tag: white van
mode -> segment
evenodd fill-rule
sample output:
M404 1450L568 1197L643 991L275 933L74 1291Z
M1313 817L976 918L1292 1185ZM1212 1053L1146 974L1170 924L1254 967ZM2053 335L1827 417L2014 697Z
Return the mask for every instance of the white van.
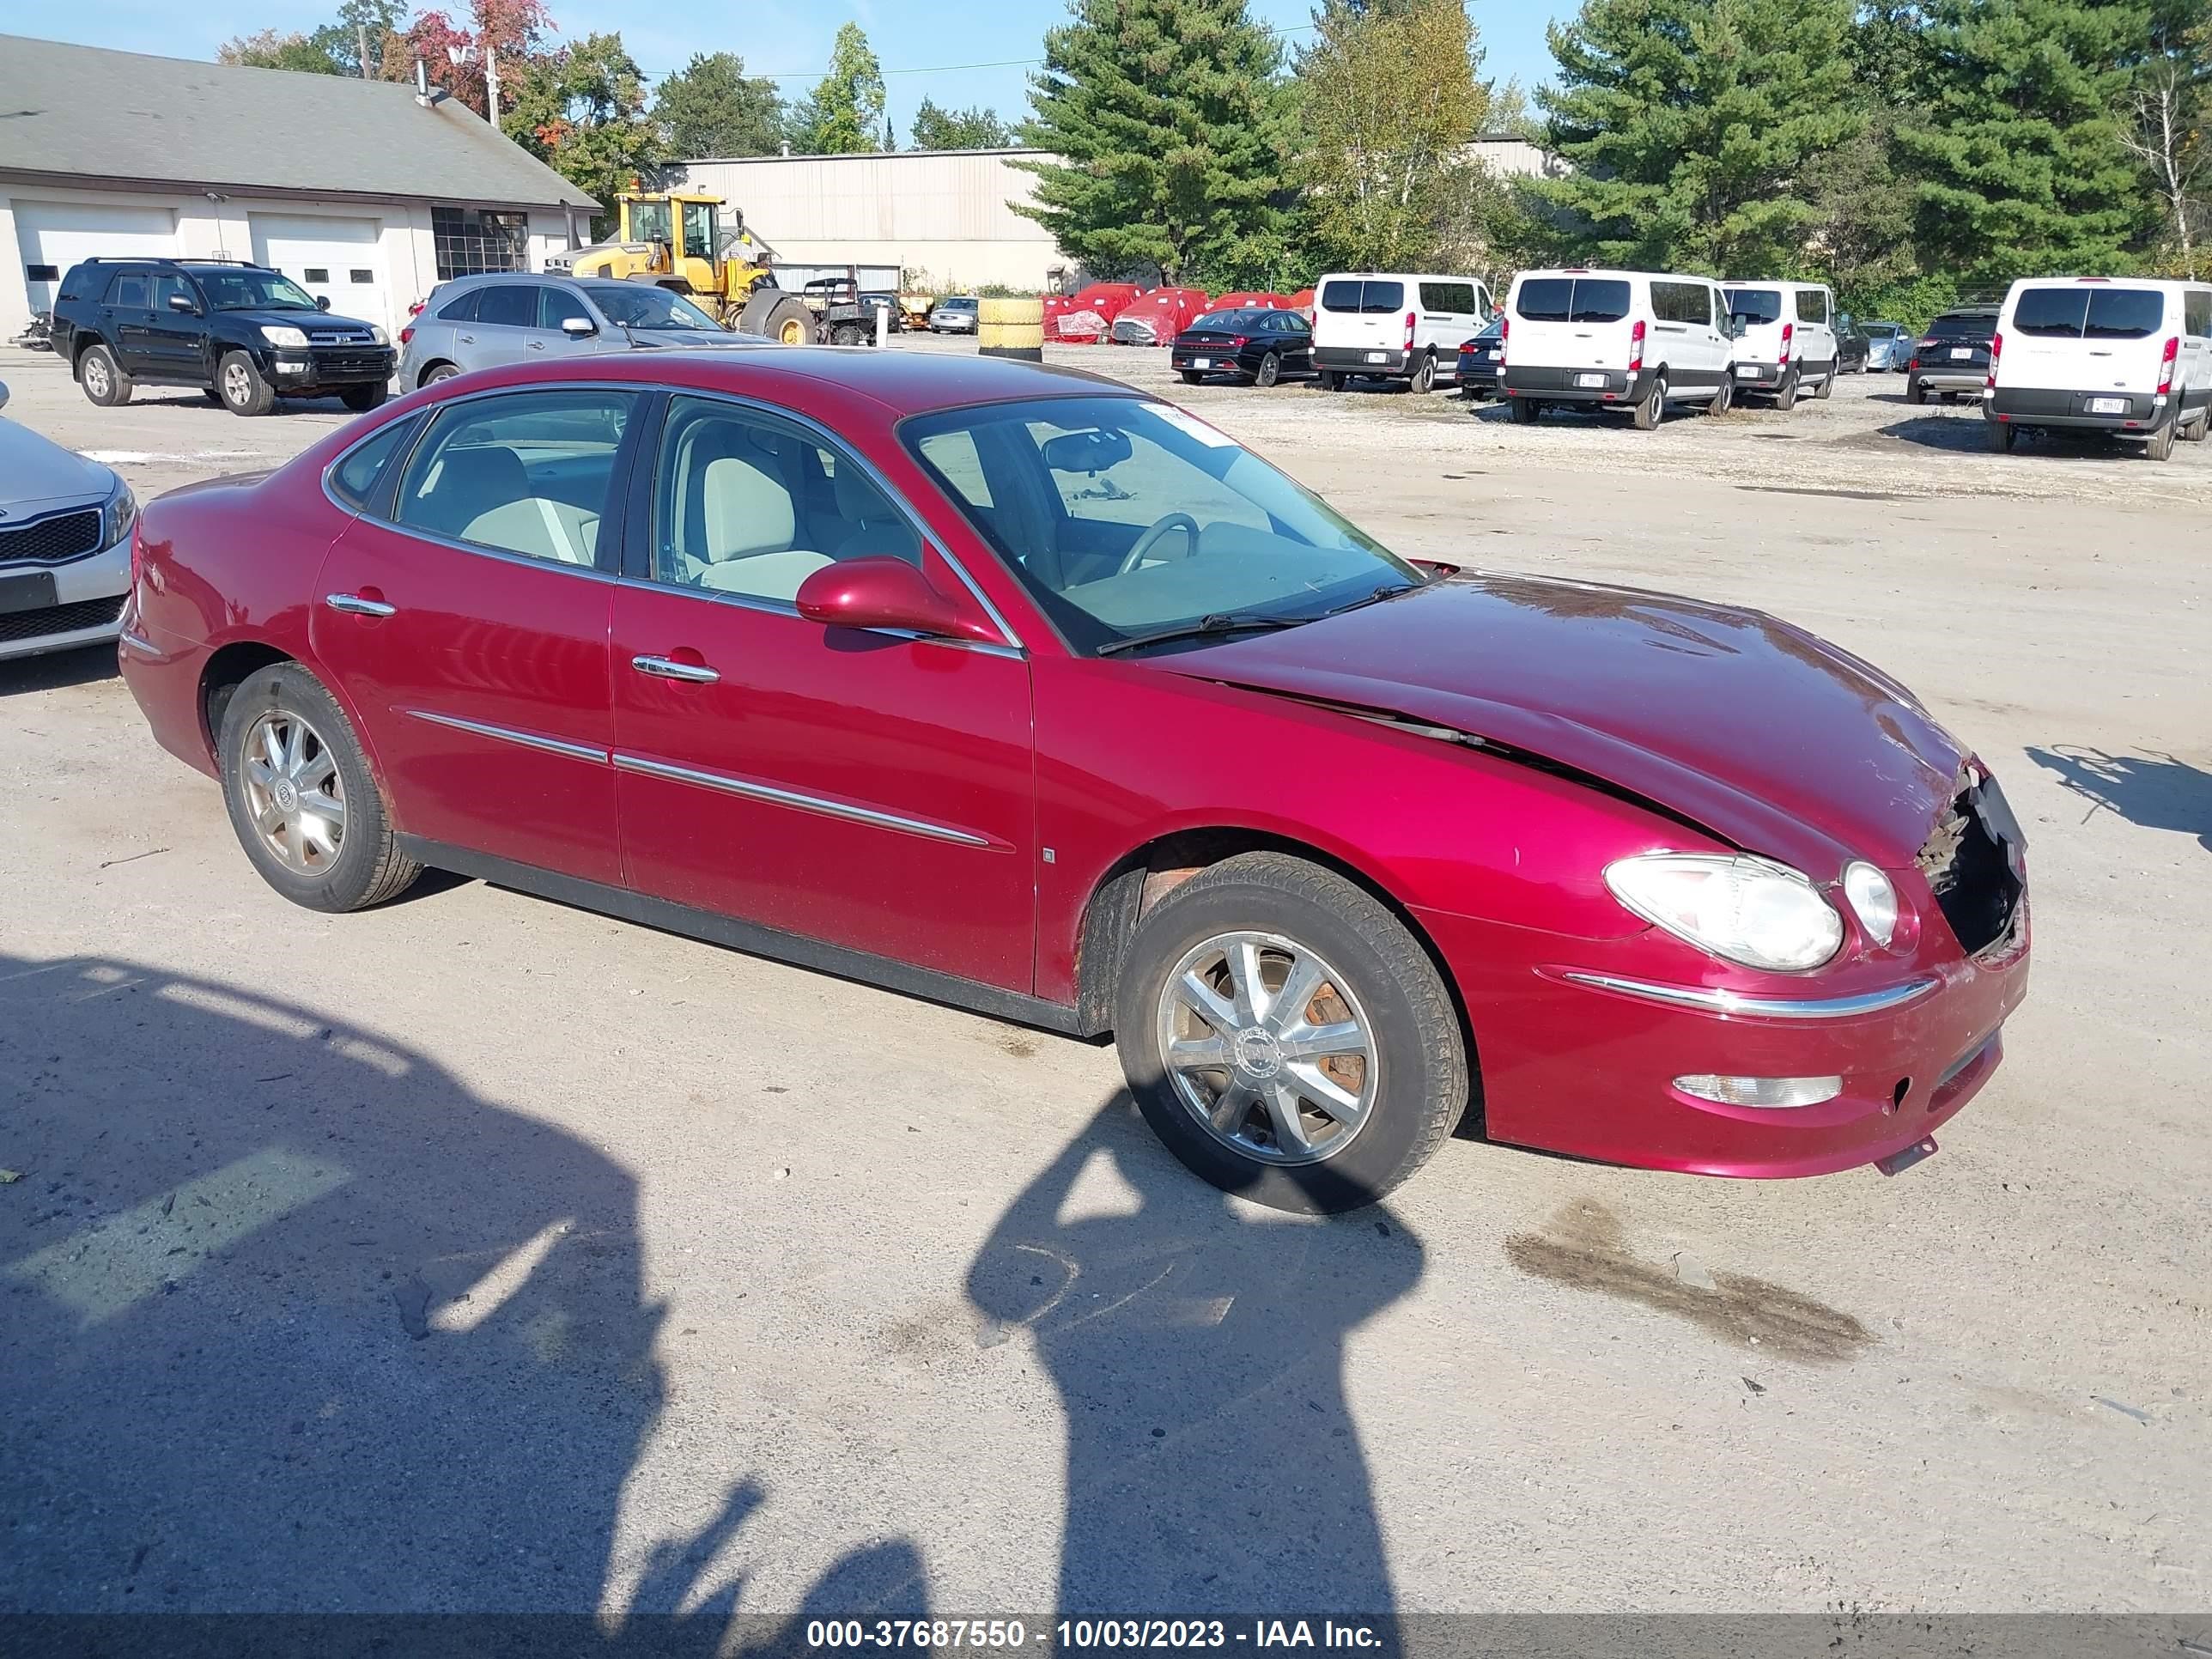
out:
M1829 398L1837 374L1838 352L1832 291L1823 284L1771 279L1728 284L1724 289L1735 337L1733 368L1736 394L1758 393L1771 396L1780 410L1791 410L1800 392L1809 391L1819 398Z
M1322 390L1335 391L1354 375L1402 380L1416 392L1425 392L1438 380L1455 380L1460 345L1485 326L1494 311L1490 291L1479 277L1417 273L1339 272L1324 275L1316 281L1312 322L1313 362Z
M2010 451L2021 428L2094 429L2145 438L2151 459L2166 459L2177 436L2201 441L2212 426L2212 283L2091 276L2015 280L1999 312L1983 408L1992 448Z
M1732 343L1726 331L1727 311L1718 283L1698 276L1570 268L1523 272L1514 283L1504 317L1503 385L1515 422L1534 422L1546 405L1582 404L1630 410L1639 429L1656 428L1668 402L1694 402L1720 413L1733 398Z

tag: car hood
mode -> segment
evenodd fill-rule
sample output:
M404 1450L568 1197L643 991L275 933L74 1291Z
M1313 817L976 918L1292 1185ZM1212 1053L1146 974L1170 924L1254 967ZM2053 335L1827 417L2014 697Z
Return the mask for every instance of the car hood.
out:
M118 477L109 467L87 459L10 420L0 416L0 525L16 522L59 507L105 499Z
M219 312L218 316L255 328L264 326L289 326L309 331L319 327L336 327L368 331L378 326L366 320L342 315L333 312L306 311L285 308L248 308Z
M1583 775L1699 825L1742 848L1781 859L1825 881L1855 857L1896 868L1910 864L1957 787L1966 754L1902 686L1850 654L1762 613L1638 590L1526 576L1460 572L1408 594L1321 622L1153 660L1163 669L1251 689L1399 716L1477 737L1507 752Z

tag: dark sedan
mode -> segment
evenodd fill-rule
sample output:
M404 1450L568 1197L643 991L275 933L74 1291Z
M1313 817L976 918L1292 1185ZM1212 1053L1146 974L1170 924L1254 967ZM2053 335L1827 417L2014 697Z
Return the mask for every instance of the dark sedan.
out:
M1456 382L1465 400L1475 404L1499 395L1503 372L1504 329L1502 320L1495 320L1461 345L1456 371Z
M1231 374L1249 384L1269 387L1284 374L1306 374L1311 373L1311 332L1306 319L1297 313L1268 308L1243 308L1207 313L1173 339L1171 363L1186 384L1198 384L1212 374Z

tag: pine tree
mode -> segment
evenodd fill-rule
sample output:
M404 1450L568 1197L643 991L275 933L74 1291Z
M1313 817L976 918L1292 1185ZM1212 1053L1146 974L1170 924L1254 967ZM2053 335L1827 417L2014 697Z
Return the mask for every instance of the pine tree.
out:
M1742 276L1785 271L1802 263L1817 216L1804 187L1812 164L1850 140L1865 119L1852 94L1851 0L1588 0L1577 20L1549 28L1560 85L1538 95L1549 113L1554 146L1574 167L1569 176L1540 183L1540 194L1569 216L1594 260L1656 269L1692 269Z
M1038 176L1036 204L1019 209L1053 233L1062 249L1101 274L1160 273L1167 281L1271 281L1287 264L1286 164L1290 106L1277 40L1249 17L1244 0L1074 0L1074 21L1046 34L1046 66L1031 76L1033 117L1020 127L1021 142L1049 151L1057 160L1020 164Z
M2150 54L2152 9L2147 0L1934 0L1923 33L1923 65L1914 118L1899 128L1898 143L1915 181L1918 237L1924 250L1948 262L1969 283L1994 288L2020 275L2107 271L2125 267L2127 251L2157 222L2157 200L2124 139L2135 67Z
M774 82L745 75L743 58L732 53L696 54L684 69L668 76L659 86L653 112L673 155L689 159L774 155L782 137L783 111Z
M814 154L846 154L876 150L885 127L885 90L880 64L860 27L848 21L839 27L834 40L830 72L791 112L787 138L795 150Z

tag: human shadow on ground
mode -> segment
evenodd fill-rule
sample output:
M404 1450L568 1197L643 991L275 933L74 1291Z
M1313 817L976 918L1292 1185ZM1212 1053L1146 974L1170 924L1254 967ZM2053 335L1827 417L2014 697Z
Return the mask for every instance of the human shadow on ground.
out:
M1424 1271L1423 1245L1393 1212L1377 1206L1335 1219L1290 1217L1227 1196L1195 1179L1160 1147L1125 1094L1117 1094L1007 1209L970 1268L969 1294L988 1322L984 1342L1028 1341L1059 1389L1067 1427L1066 1508L1057 1603L1061 1617L1150 1610L1212 1617L1284 1608L1390 1620L1395 1606L1366 1459L1345 1392L1346 1345L1352 1332L1413 1287Z
M2212 775L2170 754L2126 756L2078 745L2059 744L2045 748L2029 745L2025 751L2037 764L2057 775L2061 786L2089 803L2089 814L2103 807L2142 827L2177 831L2195 836L2206 849L2212 850Z
M793 1620L751 1618L732 1631L745 1579L714 1574L763 1492L742 1480L700 1534L653 1549L626 1607L603 1620L622 1492L665 1395L655 1342L664 1309L643 1297L635 1181L621 1165L562 1129L483 1099L430 1060L308 1008L126 960L0 957L0 1614L162 1614L160 1644L104 1650L173 1652L243 1650L240 1630L176 1621L177 1613L378 1614L391 1652L484 1651L469 1626L393 1626L389 1616L465 1613L551 1614L562 1652L714 1653L730 1644L793 1647L807 1617L927 1611L921 1559L902 1541L854 1552L825 1574ZM274 1650L332 1653L339 1632L325 1625Z

